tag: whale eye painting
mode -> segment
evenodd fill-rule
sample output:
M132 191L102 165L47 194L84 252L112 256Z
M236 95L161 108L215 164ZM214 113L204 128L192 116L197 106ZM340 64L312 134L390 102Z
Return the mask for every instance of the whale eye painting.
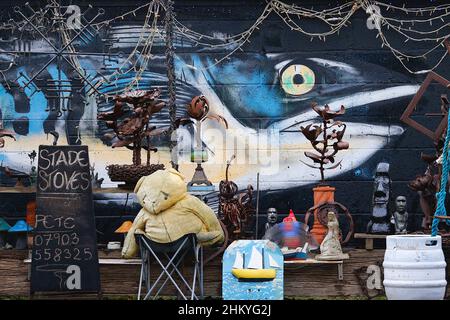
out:
M1 0L0 5L0 271L0 299L46 297L116 297L139 300L267 300L272 300L305 299L450 299L445 266L450 262L449 174L450 2L443 0L352 0L340 1L312 0L139 0L104 1L86 0ZM186 305L177 313L213 317L214 310ZM251 309L260 314L270 310Z

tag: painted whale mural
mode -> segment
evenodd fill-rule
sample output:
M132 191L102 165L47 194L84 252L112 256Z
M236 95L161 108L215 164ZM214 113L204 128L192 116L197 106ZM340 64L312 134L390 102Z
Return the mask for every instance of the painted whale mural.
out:
M313 183L319 180L318 172L302 164L303 152L310 149L308 142L298 130L299 126L317 120L316 115L309 107L314 100L320 105L329 104L333 110L345 105L347 112L343 119L347 124L346 136L351 148L341 154L346 158L337 169L327 173L328 178L356 169L390 142L403 134L404 130L400 123L385 123L373 120L378 108L396 108L402 110L419 88L407 75L393 71L383 66L352 58L335 56L337 54L277 53L236 55L216 66L207 68L214 62L212 56L204 53L192 54L179 53L176 58L177 92L177 116L185 116L185 106L194 95L203 94L208 98L212 111L225 116L230 128L225 131L213 122L205 122L202 140L209 151L209 161L204 166L207 175L216 184L223 178L226 162L233 154L237 155L232 179L241 186L255 183L257 171L261 173L261 190L286 189ZM27 172L31 166L26 155L40 145L52 143L47 133L58 131L60 144L89 144L92 161L100 177L105 179L104 186L116 185L110 182L105 169L106 165L114 163L128 163L130 158L128 149L110 149L112 141L104 136L109 130L95 118L98 112L112 108L112 102L99 101L83 92L77 93L77 82L74 72L65 66L61 70L51 63L34 84L23 91L0 84L0 105L3 122L6 128L14 130L19 135L16 142L7 144L0 156L0 162ZM72 99L64 106L73 110L58 117L52 109L52 104L61 102L46 99L48 89L41 84L60 75L73 84ZM78 56L79 64L96 80L112 75L127 55L123 55L115 60L104 56ZM163 55L155 55L143 75L139 87L145 89L156 86L162 87L163 97L167 97L166 85L167 81ZM189 179L193 175L194 165L189 160L193 128L178 133L178 149L181 172ZM6 75L10 81L16 79L19 87L24 85L23 75L29 76L49 58L44 55L35 55L9 71ZM136 75L132 70L100 88L103 93L110 93L125 86ZM160 149L154 161L168 164L170 160L168 149L168 138L161 138L156 143ZM114 43L108 52L127 52L133 48L133 38L125 43ZM165 126L170 122L166 110L154 118L154 125ZM101 41L93 39L91 45L79 50L104 52ZM103 38L117 38L119 34L136 27L122 28L112 28ZM31 41L31 50L50 50L39 41ZM0 61L8 62L8 55L0 54Z

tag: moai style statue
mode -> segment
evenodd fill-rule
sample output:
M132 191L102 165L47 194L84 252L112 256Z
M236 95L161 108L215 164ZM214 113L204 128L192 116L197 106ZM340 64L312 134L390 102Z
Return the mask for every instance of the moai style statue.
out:
M390 226L389 211L389 204L390 192L391 180L389 174L389 163L382 162L377 165L374 182L373 207L371 219L367 227L367 233L389 234L391 230Z
M277 210L274 208L269 208L267 211L267 221L265 225L265 232L275 225L277 223L278 217Z
M396 210L393 214L391 218L391 224L394 226L395 234L405 234L407 233L408 223L408 213L406 210L406 197L404 196L398 196L395 201Z

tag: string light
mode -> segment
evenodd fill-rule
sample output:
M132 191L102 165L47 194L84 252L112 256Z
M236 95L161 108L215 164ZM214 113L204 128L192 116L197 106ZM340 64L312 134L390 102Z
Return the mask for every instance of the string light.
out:
M264 22L272 13L276 14L289 29L307 36L312 42L315 38L325 42L327 37L335 34L339 34L341 29L351 25L351 19L356 11L360 9L365 10L371 19L377 21L376 26L377 32L376 37L381 43L381 47L390 50L395 57L409 73L420 74L433 70L441 63L447 54L447 50L442 54L435 65L431 69L415 71L405 64L405 60L424 59L436 50L441 48L446 40L450 37L448 18L450 14L450 4L419 8L408 8L404 5L400 7L374 0L358 0L350 1L338 6L320 10L285 3L280 0L268 0L262 12L246 30L233 35L214 35L204 34L191 29L175 18L173 19L175 35L192 46L214 50L227 51L222 57L214 59L212 64L202 67L186 66L200 70L205 70L213 67L228 59L237 51L244 51L244 45L251 42L251 38L255 31L259 30ZM96 23L91 26L98 30L124 20L130 16L136 17L138 13L146 9L145 19L135 45L129 54L111 74L98 81L97 86L101 87L111 81L116 88L114 95L139 86L145 72L152 57L152 49L156 39L164 39L164 35L158 26L160 10L165 10L165 2L160 0L154 0L130 11L113 18ZM419 54L410 54L406 53L406 43L418 42L430 44L430 48ZM7 30L13 32L22 26L26 26L26 21L14 22L0 24L0 30ZM70 43L69 32L66 28L62 28L62 38L69 52L76 52L74 46ZM309 30L305 27L310 19L315 19L324 25L323 31ZM394 32L402 38L405 47L397 48L392 45L388 39ZM117 88L117 81L130 72L135 72L134 77L121 89ZM70 59L78 71L86 73L81 66L76 55L71 55ZM5 74L15 63L16 56L12 56L13 62L6 70L0 70L2 77L6 79ZM37 14L45 20L45 11ZM407 16L399 18L399 13L396 10ZM111 98L112 94L105 94L106 99ZM376 6L380 10L372 10Z
M310 42L315 38L326 42L326 37L338 33L342 28L351 24L350 19L359 8L366 10L377 6L387 11L400 10L407 14L414 13L421 16L430 16L422 19L414 18L393 18L372 10L370 12L370 16L379 21L379 33L375 36L382 41L381 47L389 49L405 68L409 72L419 74L434 70L443 60L447 54L446 50L432 68L425 70L413 71L402 60L419 59L424 59L441 46L446 39L450 37L450 33L446 29L450 25L443 20L450 15L450 5L443 5L435 7L411 8L393 6L378 1L358 0L346 3L340 6L319 11L287 4L278 0L270 0L261 15L250 28L233 36L218 38L193 31L176 19L176 27L180 35L190 40L197 45L201 45L205 47L218 49L230 47L235 48L221 59L218 59L212 64L199 69L203 70L211 68L229 57L246 43L255 29L255 25L259 27L271 12L275 12L290 29L310 37ZM384 28L397 33L404 37L403 44L409 41L433 43L432 48L421 54L414 55L405 53L391 45L383 31ZM327 31L319 32L308 31L299 24L306 18L319 20L329 27ZM421 30L420 26L427 23L433 26L433 22L441 24L430 30ZM212 41L220 41L223 43L212 43ZM206 41L201 41L202 37Z

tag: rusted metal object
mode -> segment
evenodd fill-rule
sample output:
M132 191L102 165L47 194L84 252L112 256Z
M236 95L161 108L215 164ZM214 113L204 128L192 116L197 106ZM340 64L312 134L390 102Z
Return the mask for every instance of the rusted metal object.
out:
M228 128L228 124L225 118L219 115L215 114L209 112L209 105L207 99L202 95L193 98L187 108L188 115L195 120L195 144L193 153L191 157L191 161L197 163L194 175L190 182L188 184L188 190L194 191L200 188L200 190L214 190L214 187L207 177L201 165L202 163L207 161L208 155L207 151L203 149L202 134L202 127L201 125L205 120L210 119L216 120L220 123L224 125L225 128ZM181 119L182 121L187 119Z
M234 182L229 180L229 168L232 161L228 161L226 169L226 179L219 182L219 214L220 218L228 230L231 240L241 239L245 236L244 231L245 227L248 222L249 216L254 210L252 205L253 193L253 187L249 184L245 192L238 194L238 187Z
M136 182L143 176L148 175L157 170L164 169L163 164L153 165L150 164L150 152L157 152L157 148L150 145L150 138L166 133L171 128L158 128L150 125L150 120L155 113L159 112L167 105L159 99L161 93L160 89L156 88L148 91L138 90L125 93L114 98L114 111L99 113L97 119L105 121L108 128L113 129L113 133L105 134L106 138L116 140L112 145L113 148L118 147L125 147L133 151L133 165L111 165L107 167L109 175L112 181L125 181L128 187L133 187ZM141 149L145 149L147 153L146 165L142 165L141 154ZM130 112L126 109L131 105L131 114L127 116Z
M318 164L320 166L318 167L306 163L301 160L304 164L312 168L319 169L321 174L321 181L323 182L325 178L324 175L325 170L333 169L338 167L342 160L336 163L335 162L335 156L338 151L348 149L349 147L349 143L342 140L343 136L345 132L346 126L343 122L333 120L337 117L345 113L345 107L342 105L339 111L331 111L329 106L325 105L323 108L319 107L317 103L312 103L312 108L322 119L322 125L310 124L305 127L300 126L300 129L303 134L310 142L312 146L317 153L309 152L304 153L306 157L310 158L313 162ZM330 164L333 164L331 166L327 167L325 166Z
M216 120L220 123L224 125L225 128L228 128L228 124L225 118L217 114L213 113L209 111L209 103L204 95L200 95L193 98L187 107L187 111L189 116L194 119L202 122L208 119Z
M431 230L432 217L436 208L436 193L440 188L441 166L439 162L442 154L445 141L445 137L447 128L447 121L449 106L449 102L446 94L442 94L440 98L440 114L425 114L430 115L442 116L442 119L438 127L434 132L413 121L409 117L417 104L429 85L434 80L446 87L450 85L449 81L434 73L430 72L418 92L409 105L402 116L402 120L420 132L432 139L436 152L433 154L427 154L421 153L421 159L428 165L423 175L417 175L415 179L409 182L408 186L413 190L417 192L419 196L420 204L424 216L421 227L425 233Z
M208 113L209 111L209 107L208 102L204 96L200 95L201 96L195 96L191 101L187 107L187 111L190 116L196 120L200 120L205 117Z
M328 212L333 212L338 219L339 217L339 210L347 218L349 229L344 239L343 235L341 230L340 239L342 245L343 245L349 242L351 238L354 233L354 222L352 217L349 211L345 206L338 202L333 201L331 202L324 202L314 206L308 209L305 215L305 224L308 224L310 216L317 210L317 218L323 226L328 224Z
M419 194L420 204L422 210L424 214L424 217L422 223L422 227L425 232L431 230L432 217L436 208L436 193L440 188L440 174L437 172L438 168L435 162L438 156L431 156L422 154L422 159L428 163L427 168L424 174L416 176L416 178L410 182L409 182L408 186Z
M430 72L427 76L417 92L405 110L400 119L402 121L428 137L434 141L438 140L446 129L447 125L447 112L445 112L444 116L437 128L433 131L412 119L411 116L415 110L422 97L432 82L434 81L440 84L446 88L450 87L450 81L444 78L438 74L434 72ZM442 106L445 106L446 97L441 96ZM446 108L448 111L448 100ZM445 109L444 107L440 109Z

